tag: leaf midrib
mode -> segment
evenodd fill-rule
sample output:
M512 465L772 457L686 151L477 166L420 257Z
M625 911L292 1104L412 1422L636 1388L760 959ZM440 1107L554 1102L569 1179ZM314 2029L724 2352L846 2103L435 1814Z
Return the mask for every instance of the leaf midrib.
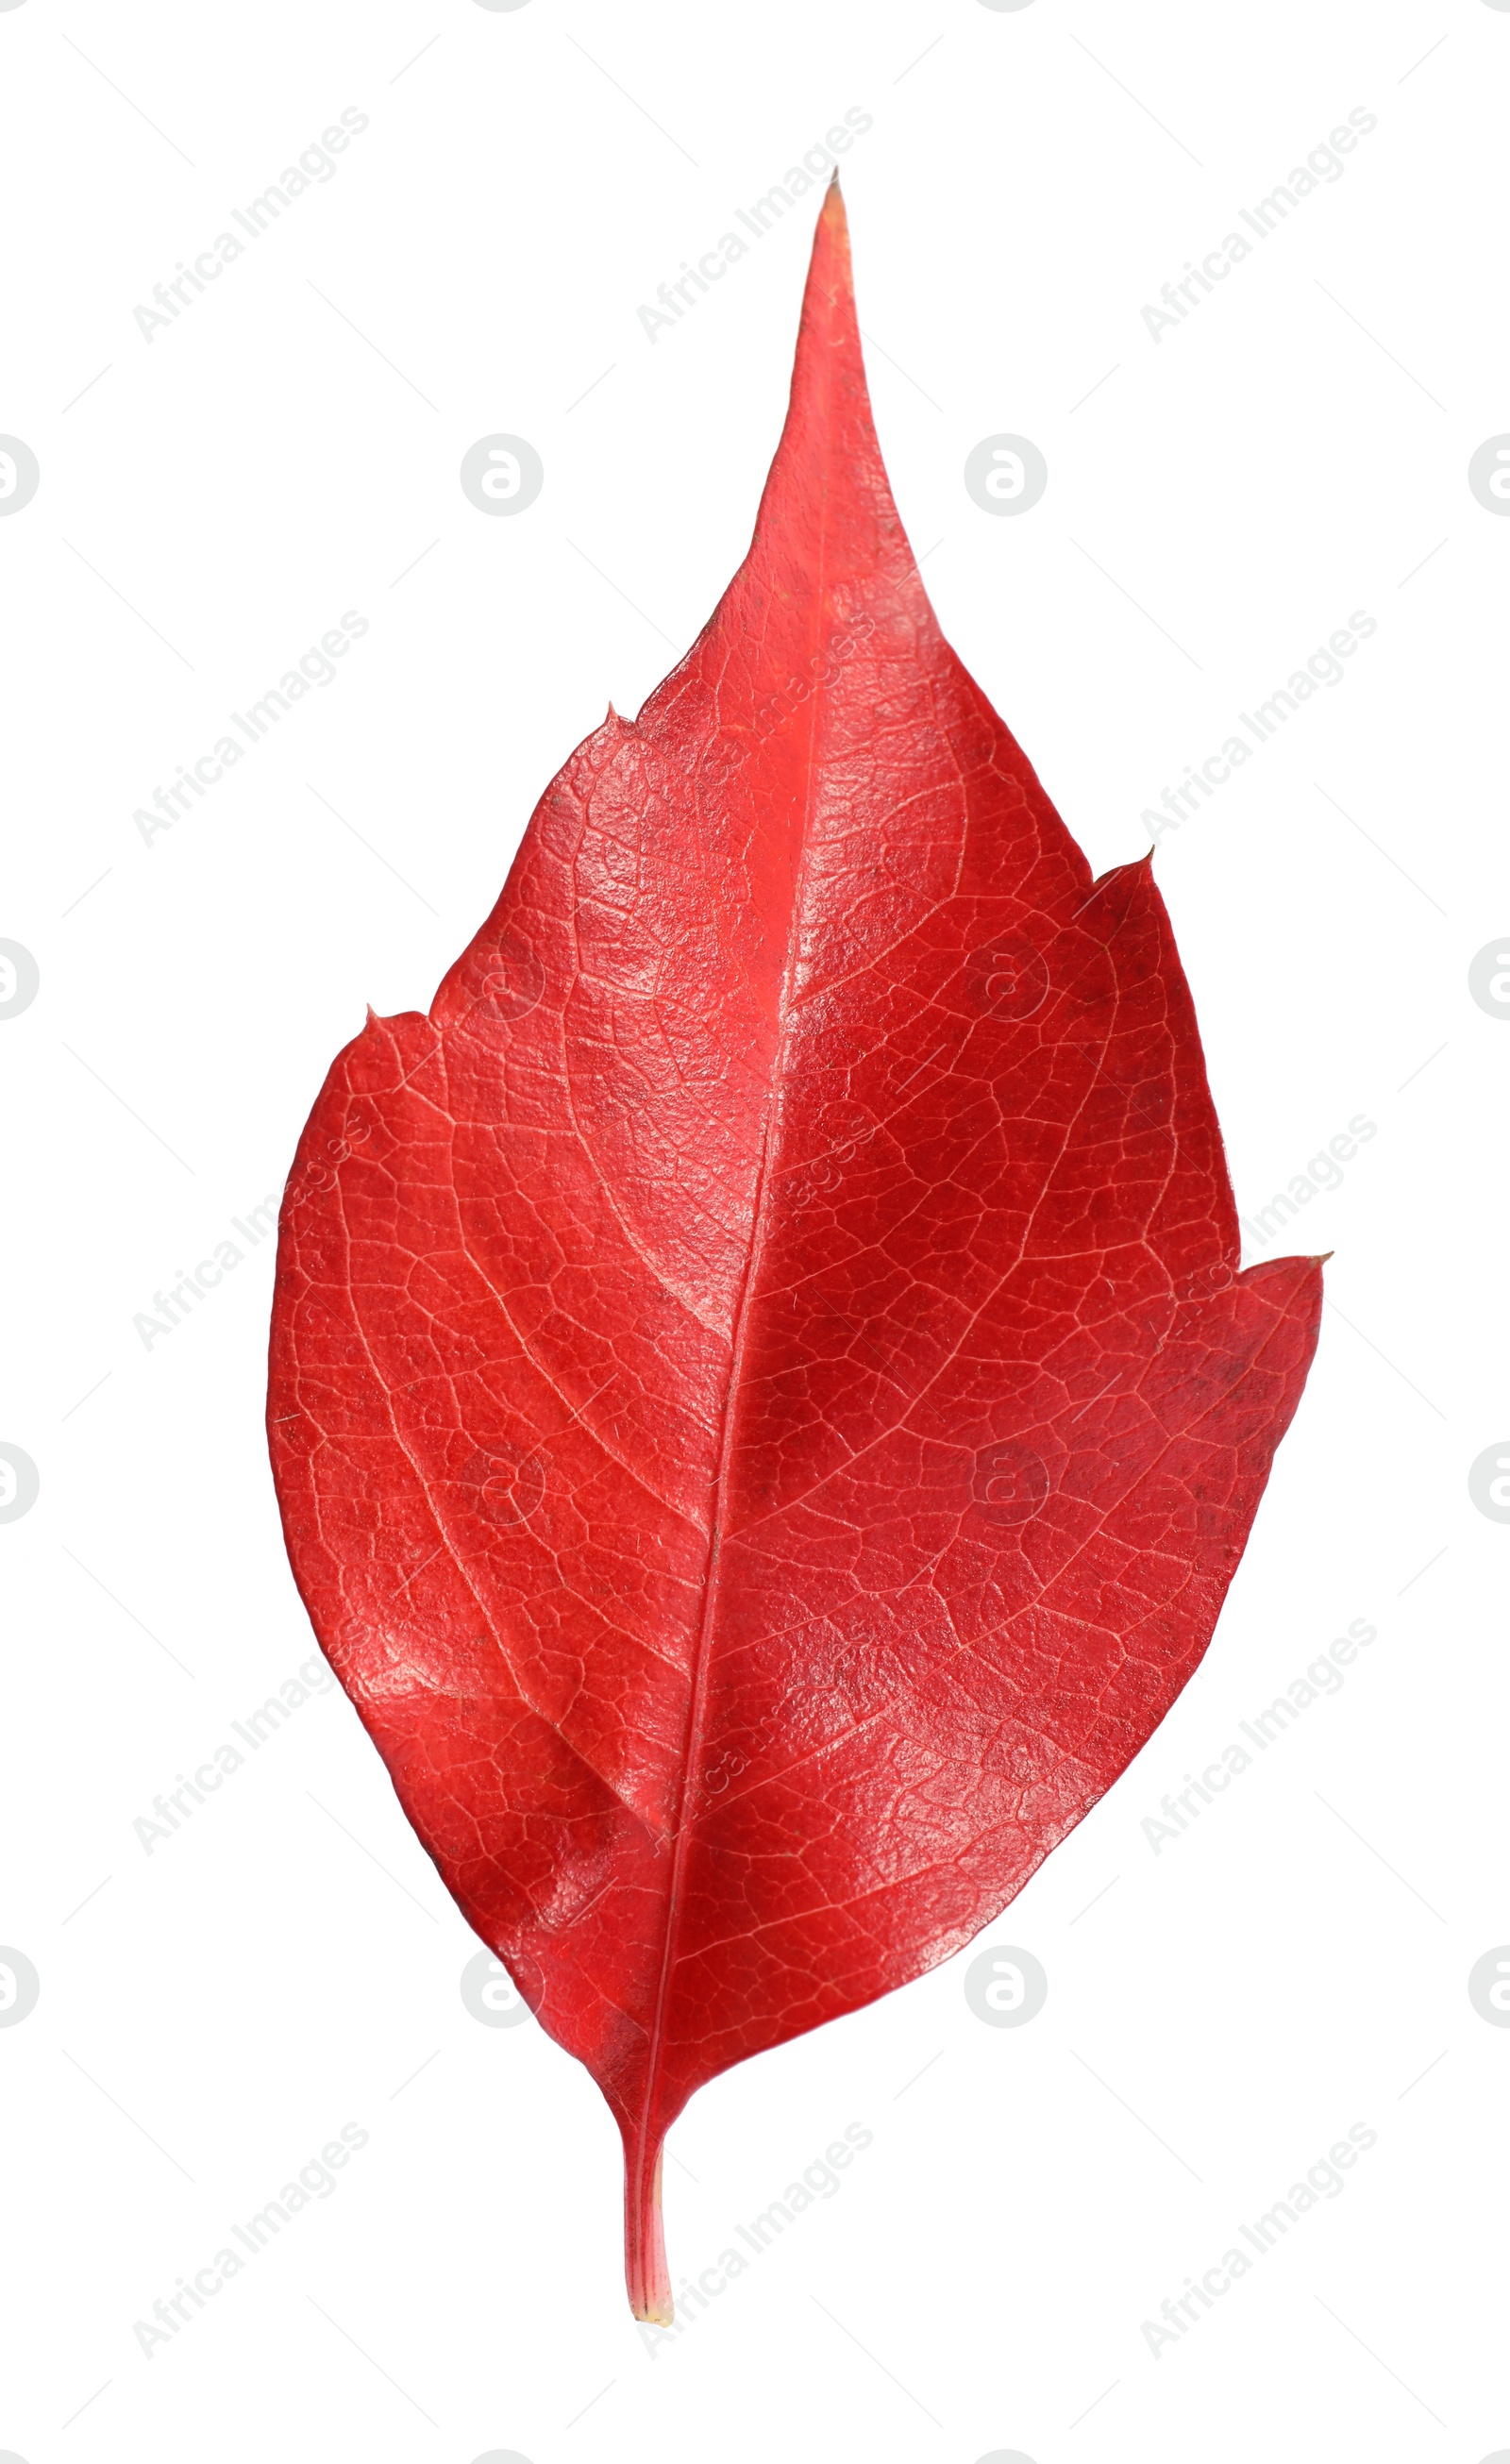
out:
M693 1824L689 1817L689 1795L702 1751L707 1682L716 1615L725 1493L733 1451L735 1403L740 1385L745 1337L765 1239L772 1152L776 1145L787 1071L788 1034L795 1008L792 998L799 922L803 914L818 765L816 758L821 714L827 709L827 693L815 693L809 701L810 730L799 858L788 916L787 939L777 1010L777 1028L752 1211L750 1242L735 1311L712 1497L701 1621L694 1654L681 1783L671 1838L672 1859L662 1935L662 1954L641 2104L641 2166L648 2154L644 2136L655 2104L665 2034L665 2020L674 1969L685 1869ZM828 457L832 443L833 362L825 352L822 413L824 453L816 583L809 599L811 634L821 633L825 593L829 507Z

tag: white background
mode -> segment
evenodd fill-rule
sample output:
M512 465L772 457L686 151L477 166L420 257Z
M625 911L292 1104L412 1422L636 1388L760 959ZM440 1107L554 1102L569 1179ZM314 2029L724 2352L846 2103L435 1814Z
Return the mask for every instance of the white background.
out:
M0 1532L7 1593L1 1934L41 1975L36 2010L0 2035L5 2141L0 2445L34 2464L147 2457L447 2459L938 2457L1477 2460L1510 2444L1503 2343L1510 2039L1468 2000L1470 1965L1508 1938L1504 1529L1471 1504L1467 1467L1509 1427L1503 1256L1506 1024L1469 999L1469 960L1509 923L1502 717L1509 529L1469 494L1469 453L1510 424L1503 269L1510 12L1472 0L1280 0L1259 11L1090 0L770 0L759 10L581 0L267 0L255 11L29 0L0 11L4 289L0 424L39 457L36 498L0 527L8 861L0 931L36 955L40 996L1 1028L8 1308L0 1434L40 1465L40 1502ZM1378 1130L1290 1239L1333 1256L1320 1354L1206 1662L1147 1750L985 1939L1033 1950L1050 1993L1029 2027L982 2026L961 1991L969 1958L706 2089L672 2134L666 2200L673 2277L698 2271L851 2122L874 2144L714 2305L651 2355L623 2301L617 2136L592 2082L534 2026L479 2026L457 1991L473 1949L343 1697L319 1696L149 1857L132 1824L313 1652L281 1547L260 1426L272 1243L148 1351L132 1318L280 1182L325 1067L363 1014L422 1006L493 899L536 797L611 698L631 713L699 627L741 556L782 411L816 191L653 344L635 313L853 106L874 118L843 166L877 417L899 503L946 629L1022 741L1098 869L1148 845L1142 813L1360 608L1378 630L1156 857L1199 1013L1240 1208L1251 1218L1359 1112ZM132 2328L349 2121L371 2134L339 2184L149 2360ZM131 818L350 608L370 629L263 745L148 847ZM1155 343L1139 312L1360 105L1378 127L1200 309ZM1142 1824L1355 1618L1379 1636L1328 1696L1156 1856ZM349 106L371 124L282 220L150 342L131 314ZM1378 2143L1254 2271L1155 2359L1141 2329L1355 2123ZM457 485L464 449L495 429L535 443L546 485L517 519L484 518ZM1041 446L1049 491L1022 518L993 519L963 490L965 453L1001 429Z

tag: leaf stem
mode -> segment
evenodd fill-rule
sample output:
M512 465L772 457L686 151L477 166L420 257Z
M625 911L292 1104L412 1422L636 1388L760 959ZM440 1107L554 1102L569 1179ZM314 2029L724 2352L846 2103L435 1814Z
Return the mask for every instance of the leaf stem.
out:
M662 2200L663 2145L656 2145L652 2165L649 2149L643 2145L634 2148L625 2143L625 2274L631 2310L637 2319L667 2327L673 2320L673 2305L664 2242Z

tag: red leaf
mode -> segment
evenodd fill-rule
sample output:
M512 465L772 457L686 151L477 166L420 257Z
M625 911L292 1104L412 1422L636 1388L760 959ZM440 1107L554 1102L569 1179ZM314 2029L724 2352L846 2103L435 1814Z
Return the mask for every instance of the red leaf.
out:
M384 1757L405 1809L471 1925L508 1965L545 2028L593 2071L625 2142L627 2280L638 2316L670 2316L658 2198L662 2139L693 2090L729 2065L868 2001L952 1955L997 1913L1145 1743L1200 1661L1316 1344L1320 1264L1279 1260L1239 1274L1236 1221L1189 995L1147 859L1093 880L1025 758L940 635L892 501L870 419L837 188L818 224L788 416L748 558L705 631L632 724L610 714L544 794L493 913L421 1015L374 1019L336 1061L305 1131L284 1202L272 1352L271 1446L292 1563L321 1643Z

